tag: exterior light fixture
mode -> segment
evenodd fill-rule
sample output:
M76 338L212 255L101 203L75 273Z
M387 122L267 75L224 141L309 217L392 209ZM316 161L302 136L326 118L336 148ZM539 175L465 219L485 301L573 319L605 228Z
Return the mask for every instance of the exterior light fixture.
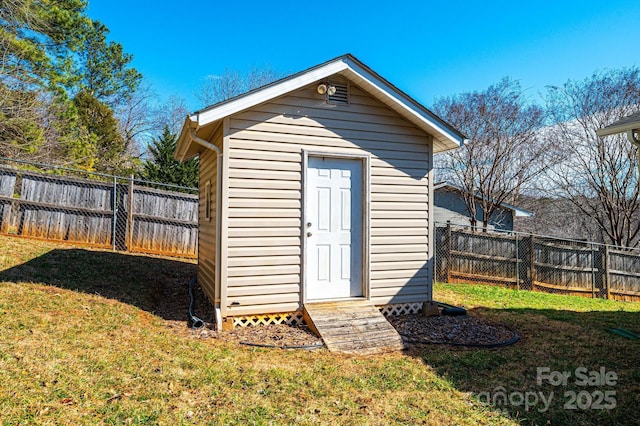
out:
M332 96L336 93L336 89L335 86L323 83L322 83L317 86L317 92L322 95L327 94L329 95L327 96Z

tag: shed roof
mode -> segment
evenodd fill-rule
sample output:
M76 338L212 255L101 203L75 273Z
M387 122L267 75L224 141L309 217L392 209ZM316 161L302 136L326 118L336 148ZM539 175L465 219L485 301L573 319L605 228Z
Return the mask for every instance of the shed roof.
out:
M501 203L498 205L502 208L512 211L515 217L533 217L534 213L530 211L517 207L507 203ZM434 184L434 190L444 189L453 190L460 192L468 192L458 186L447 182L440 182ZM477 198L481 198L479 195L473 195Z
M605 127L596 131L598 136L606 136L614 134L623 133L630 131L640 131L640 111L616 121Z
M195 112L187 117L179 138L175 156L182 161L194 155L193 151L189 149L195 142L191 136L190 128L197 130L206 126L214 125L224 118L248 109L334 75L339 74L351 81L409 121L434 137L434 153L446 151L460 147L464 142L465 136L443 120L372 70L349 53L290 76Z

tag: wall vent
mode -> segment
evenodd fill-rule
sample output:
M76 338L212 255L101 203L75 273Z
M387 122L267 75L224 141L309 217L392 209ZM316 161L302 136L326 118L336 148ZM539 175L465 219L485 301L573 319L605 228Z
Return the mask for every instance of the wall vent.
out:
M330 82L331 87L332 86L336 88L335 94L328 96L327 102L331 104L337 104L346 105L350 103L349 94L350 96L349 89L349 85L347 84L338 83Z

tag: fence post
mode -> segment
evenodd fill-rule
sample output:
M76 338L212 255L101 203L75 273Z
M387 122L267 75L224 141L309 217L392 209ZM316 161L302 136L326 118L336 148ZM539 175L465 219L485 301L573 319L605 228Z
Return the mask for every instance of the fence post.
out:
M590 243L591 255L591 284L592 298L595 298L595 288L596 284L595 273L595 256L594 247L593 243Z
M116 176L113 176L113 183L112 206L112 211L113 215L112 222L112 247L113 251L116 251L116 240L117 218L117 180Z
M609 258L610 254L608 245L604 245L604 248L602 256L603 267L604 271L603 278L603 284L605 291L605 295L606 299L610 299L610 265Z
M129 188L128 207L127 230L128 228L127 239L127 251L132 252L133 231L133 227L134 195L134 176L135 175L131 174L129 180Z
M0 204L0 233L4 234L8 234L9 230L9 221L11 217L12 204L11 200Z
M519 259L519 246L518 233L515 233L515 267L516 287L519 291L520 289L520 280Z
M530 234L530 247L529 260L530 266L529 264L530 272L530 290L533 292L536 279L535 268L535 238L533 234Z
M451 257L451 250L452 246L451 237L451 222L447 220L446 233L446 275L447 283L450 283Z

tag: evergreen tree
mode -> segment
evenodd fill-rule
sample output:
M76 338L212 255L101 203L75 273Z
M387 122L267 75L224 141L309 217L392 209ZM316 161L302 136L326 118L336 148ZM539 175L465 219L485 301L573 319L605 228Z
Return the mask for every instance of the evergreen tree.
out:
M112 109L102 103L93 95L87 91L81 91L74 97L73 104L76 109L79 124L88 132L89 139L84 151L86 158L72 158L76 160L81 160L83 165L96 169L102 172L120 172L119 162L125 155L125 146L124 139L119 131L119 123L115 118Z
M109 31L105 25L87 16L87 0L12 0L0 2L0 126L0 155L38 157L41 151L52 158L39 158L44 161L61 162L91 169L95 162L101 171L118 172L129 160L127 150L118 142L122 137L104 137L87 118L98 111L108 122L114 118L113 110L128 100L138 87L141 80L141 74L131 66L132 56L124 51L120 44L106 39ZM101 164L92 153L106 158L107 164ZM81 104L89 102L90 109L83 111ZM111 129L111 124L100 123L99 127Z
M173 157L177 144L177 135L171 132L168 125L166 125L161 136L157 138L153 138L151 143L147 148L152 157L143 163L143 167L142 178L151 181L178 185L188 187L197 187L198 183L198 159L194 159L181 163Z
M79 70L78 75L82 78L78 85L103 103L113 107L128 100L139 86L142 76L136 69L129 66L133 56L124 52L121 44L107 40L108 28L99 21L90 21L85 30L84 45L80 50Z

